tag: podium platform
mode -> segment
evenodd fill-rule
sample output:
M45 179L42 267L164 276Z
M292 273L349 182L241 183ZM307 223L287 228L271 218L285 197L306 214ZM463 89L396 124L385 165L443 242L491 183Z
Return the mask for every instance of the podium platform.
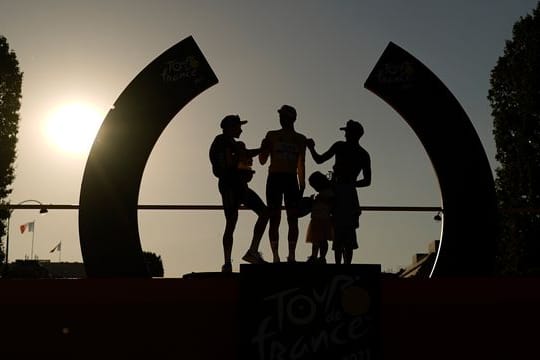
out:
M124 279L0 280L0 308L2 312L0 332L1 354L21 357L43 355L59 358L93 359L126 358L131 356L161 359L216 360L241 360L243 315L248 298L243 299L242 274L203 273L181 278L149 279ZM400 279L383 275L378 278L380 296L378 300L380 340L380 359L509 359L530 358L536 351L537 336L534 330L540 321L540 278L472 278ZM298 324L311 318L311 312L299 312L294 319ZM333 359L339 360L360 360L362 352ZM252 275L260 271L271 275L270 269L259 269L257 265L248 265ZM317 299L322 299L325 290L315 287ZM362 313L353 303L350 311L353 315ZM287 268L274 269L276 274L287 274ZM288 286L292 285L278 275L275 279ZM308 274L314 269L304 264L303 270ZM336 274L329 270L330 278Z

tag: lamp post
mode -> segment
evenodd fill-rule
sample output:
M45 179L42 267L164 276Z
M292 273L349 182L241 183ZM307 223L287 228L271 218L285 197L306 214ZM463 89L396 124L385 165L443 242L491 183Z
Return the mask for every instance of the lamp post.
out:
M18 203L13 205L11 204L7 204L8 212L8 219L6 229L6 240L5 263L5 269L7 270L9 262L9 243L10 227L10 223L11 215L14 210L18 208L24 208L23 205L28 203L33 202L39 205L39 213L44 214L48 212L47 208L44 204L37 200L31 199L27 199L29 200L24 200Z

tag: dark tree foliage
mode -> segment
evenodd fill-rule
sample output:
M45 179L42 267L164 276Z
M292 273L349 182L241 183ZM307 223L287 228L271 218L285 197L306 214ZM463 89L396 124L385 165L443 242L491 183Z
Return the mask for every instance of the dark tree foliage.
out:
M506 42L504 53L498 60L492 71L490 80L491 88L488 95L494 120L494 133L497 150L496 158L500 164L496 171L496 187L501 215L501 238L499 242L498 264L500 273L507 275L540 275L540 211L540 151L540 1L532 13L520 18L514 25L512 39Z
M14 163L16 156L16 149L19 121L19 115L22 81L22 74L19 69L19 64L15 53L10 49L6 38L0 35L0 204L6 204L8 197L12 191L11 186L14 179ZM9 216L8 210L4 207L0 207L0 239L6 234L6 221ZM0 249L0 256L3 261L4 253Z
M164 273L164 270L161 257L155 253L149 252L144 251L143 253L146 265L149 273L151 277L163 277Z

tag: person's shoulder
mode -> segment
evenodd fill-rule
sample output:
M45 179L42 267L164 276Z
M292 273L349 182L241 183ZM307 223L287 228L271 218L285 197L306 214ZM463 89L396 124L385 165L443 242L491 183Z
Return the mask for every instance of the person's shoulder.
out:
M222 134L215 136L211 143L211 146L215 146L220 140L220 135Z
M307 140L307 136L306 136L303 134L297 132L296 135L298 138L304 141Z
M281 129L277 130L271 130L266 133L266 137L269 138L271 138L277 136L279 134Z
M336 141L333 145L330 146L337 149L346 147L347 145L347 143L346 142L342 140L340 140Z
M279 129L275 130L272 130L268 131L265 138L269 140L271 142L279 141L279 139L283 138L285 133L284 134L283 129Z
M368 151L363 147L361 146L359 146L359 151L360 155L363 159L370 160L370 155Z
M293 131L292 134L296 141L301 142L306 142L307 138L306 136L296 131Z
M224 134L219 134L213 139L212 144L217 144L221 143L225 141L225 137Z
M362 146L359 146L360 151L364 154L368 156L369 156L369 152Z
M217 147L222 147L235 146L236 142L234 139L228 137L223 134L218 134L214 139L212 143L212 146Z

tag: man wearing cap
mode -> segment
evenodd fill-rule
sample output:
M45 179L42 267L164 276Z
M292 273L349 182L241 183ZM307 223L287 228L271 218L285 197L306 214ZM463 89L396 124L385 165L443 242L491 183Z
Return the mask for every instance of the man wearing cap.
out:
M266 188L267 203L270 213L269 236L274 262L280 262L278 247L279 239L279 227L281 219L281 207L284 200L287 215L288 227L288 262L295 262L295 251L298 238L298 204L305 188L305 161L306 137L295 131L294 125L297 115L295 108L289 105L284 105L278 110L281 129L268 132L262 142L259 160L263 166L270 157L270 162Z
M226 222L223 238L224 264L222 268L222 272L232 272L231 258L233 241L233 235L238 219L238 209L242 203L255 212L258 217L254 227L253 235L250 247L242 259L251 263L261 263L265 262L258 251L259 245L268 221L268 209L262 200L253 190L248 187L248 183L251 179L254 172L251 168L253 157L259 154L260 149L247 149L244 143L236 140L242 132L241 126L248 121L242 121L238 115L226 115L221 122L222 134L217 135L210 146L209 154L213 173L218 179L218 186L222 199Z
M346 126L339 129L345 131L345 141L339 141L335 143L323 154L318 154L315 149L315 143L311 138L306 141L315 163L320 164L335 156L335 163L333 167L332 179L335 194L334 221L334 236L333 249L335 253L335 261L338 265L343 261L346 265L351 263L354 249L358 248L356 230L359 226L360 207L356 188L369 186L371 182L371 162L369 153L358 142L365 132L362 126L358 121L348 120ZM362 172L362 179L357 179Z

